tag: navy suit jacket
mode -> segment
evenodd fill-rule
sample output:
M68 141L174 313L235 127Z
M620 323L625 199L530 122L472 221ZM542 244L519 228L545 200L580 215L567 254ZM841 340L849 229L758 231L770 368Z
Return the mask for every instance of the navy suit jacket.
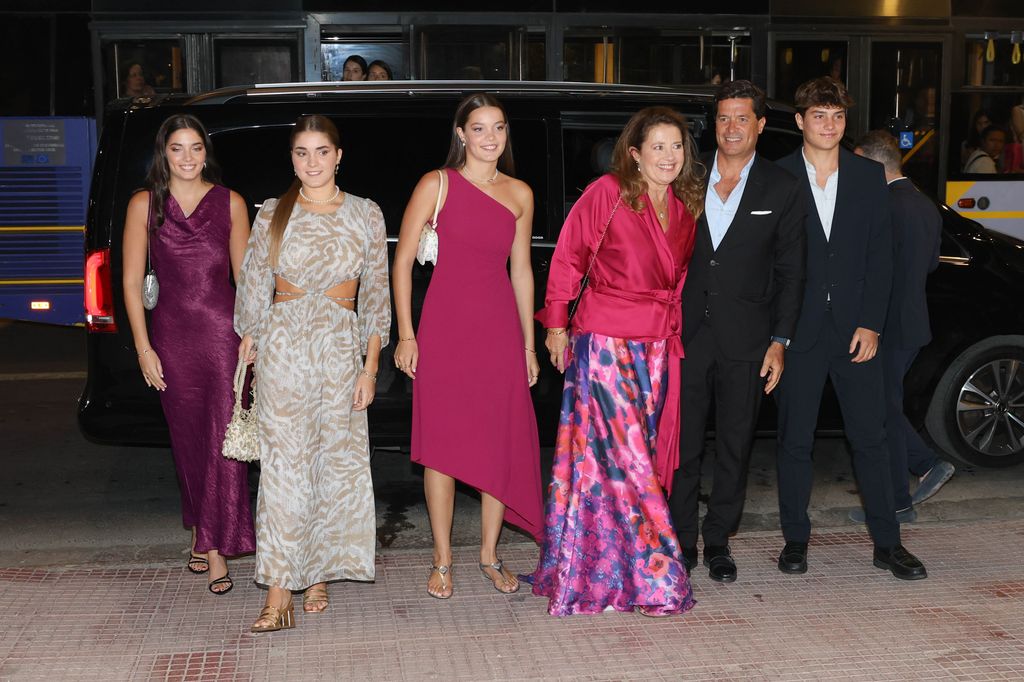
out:
M683 342L685 346L702 324L710 325L722 354L731 360L762 362L771 335L792 339L798 321L803 292L805 263L804 194L796 177L759 155L754 159L734 218L717 249L713 247L705 212L698 219L695 245L682 295L684 318ZM711 169L714 159L710 156L704 164Z
M843 338L851 339L856 328L861 327L880 333L884 331L892 283L893 263L892 234L889 206L889 191L881 164L840 148L838 187L830 238L826 240L813 197L801 148L780 160L778 164L797 177L804 189L806 205L807 259L806 283L803 303L791 350L808 351L816 342L823 324L829 315Z
M915 350L929 344L931 334L925 287L928 274L938 267L942 222L942 218L935 204L917 189L909 179L903 178L890 183L890 208L892 219L894 258L893 287L882 342L895 348Z

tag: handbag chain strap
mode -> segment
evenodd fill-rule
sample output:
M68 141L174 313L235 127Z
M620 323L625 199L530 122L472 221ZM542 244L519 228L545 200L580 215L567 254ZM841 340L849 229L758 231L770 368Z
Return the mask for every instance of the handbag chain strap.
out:
M445 173L440 169L436 169L439 176L439 187L436 199L435 206L430 224L432 228L436 230L438 214L441 205L442 195L444 187Z
M613 207L605 224L594 251L592 255L586 272L581 280L581 286L576 298L581 296L584 288L589 280L590 274L606 235L610 228L610 224L622 200L620 195Z
M147 261L146 274L152 273L151 254L151 242L152 236L151 231L153 200L153 191L151 188L148 193L149 197L148 202L146 227L147 245Z

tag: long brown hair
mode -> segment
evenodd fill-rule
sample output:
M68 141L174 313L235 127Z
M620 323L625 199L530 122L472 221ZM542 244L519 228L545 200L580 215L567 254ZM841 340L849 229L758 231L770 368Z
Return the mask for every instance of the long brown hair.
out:
M647 191L647 184L629 152L630 148L640 149L650 130L659 125L669 125L681 130L684 146L684 158L681 171L671 184L674 195L682 201L694 218L698 218L703 208L704 176L706 170L697 158L696 146L689 132L685 118L675 110L664 106L652 106L639 111L629 120L615 144L610 171L618 180L624 201L637 213L647 206L641 198Z
M202 140L206 155L206 162L201 172L202 180L214 184L220 184L220 170L214 158L211 139L200 120L191 114L175 114L164 120L157 133L154 144L154 153L150 163L145 181L145 187L151 194L151 217L154 210L156 218L152 228L162 227L165 217L165 205L169 190L170 173L166 149L170 136L179 130L186 129L194 130Z
M276 267L284 234L293 209L299 195L299 191L302 185L301 181L296 177L286 192L279 198L269 225L269 248L268 259L271 267ZM316 132L323 133L336 148L340 150L340 138L337 128L331 120L321 115L303 115L297 119L289 140L289 149L293 148L296 140L299 135L306 132Z
M457 129L465 127L469 116L474 110L485 107L495 107L501 111L506 123L506 141L504 149L497 163L497 170L514 178L515 170L512 150L511 131L507 113L498 99L489 93L483 92L470 95L464 98L457 107L452 127L450 147L444 167L459 170L466 164L466 155L465 146L458 134Z

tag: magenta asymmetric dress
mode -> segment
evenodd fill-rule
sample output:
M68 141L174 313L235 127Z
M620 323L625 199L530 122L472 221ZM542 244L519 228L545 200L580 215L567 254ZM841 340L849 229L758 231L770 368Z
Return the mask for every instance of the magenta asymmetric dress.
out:
M438 217L439 255L425 299L417 333L419 359L413 387L412 460L492 495L506 505L505 520L537 537L542 533L542 506L537 425L528 384L522 328L507 268L516 228L514 216L506 207L477 188L456 171L447 168L447 197Z
M214 548L227 557L255 552L255 540L245 463L222 457L223 438L233 408L233 375L237 360L239 340L233 329L234 300L229 249L230 223L230 190L216 184L203 198L187 218L173 196L167 195L163 224L151 230L151 258L161 286L158 304L151 314L151 344L161 360L167 389L159 394L170 432L172 450L180 488L184 527L196 527L195 552L203 553Z

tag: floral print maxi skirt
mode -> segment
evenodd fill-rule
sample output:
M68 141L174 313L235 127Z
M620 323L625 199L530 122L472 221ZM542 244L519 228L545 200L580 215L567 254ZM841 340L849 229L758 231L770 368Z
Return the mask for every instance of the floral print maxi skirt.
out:
M609 607L622 612L643 606L647 613L662 615L685 612L694 606L689 578L681 560L678 541L671 524L667 502L653 467L658 420L665 400L669 360L665 341L641 342L589 333L571 339L572 359L566 369L561 415L554 458L553 477L545 512L545 530L541 556L532 580L534 594L549 598L548 612L556 616L600 612Z

